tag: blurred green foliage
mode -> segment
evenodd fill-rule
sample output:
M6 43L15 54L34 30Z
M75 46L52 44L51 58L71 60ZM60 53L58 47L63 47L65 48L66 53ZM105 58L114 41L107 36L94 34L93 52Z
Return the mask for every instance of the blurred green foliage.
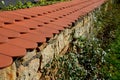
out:
M95 26L103 28L101 29L100 30L97 36L102 42L101 45L102 43L102 47L107 53L107 55L105 57L106 62L104 66L101 68L103 69L101 69L105 76L104 77L109 80L120 80L120 5L119 3L115 3L113 4L109 4L109 7L107 11L105 13L104 11L100 14L102 15L98 14L97 19L98 19L96 24L95 25Z
M4 6L0 9L1 10L12 10L21 9L28 8L36 6L43 6L53 4L58 2L67 1L71 1L69 0L40 0L36 2L32 2L28 1L26 3L22 3L22 1L18 1L15 5L11 5L11 4L7 6L6 6L4 1L0 1L0 5Z

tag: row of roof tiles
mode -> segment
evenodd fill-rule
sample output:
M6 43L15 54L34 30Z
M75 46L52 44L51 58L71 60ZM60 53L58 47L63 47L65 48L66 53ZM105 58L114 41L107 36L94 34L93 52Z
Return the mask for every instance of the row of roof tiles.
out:
M35 7L27 9L21 9L13 11L4 11L0 12L0 68L6 67L12 64L13 60L12 58L14 57L18 57L25 56L26 54L26 50L29 49L34 49L38 47L38 43L42 43L46 42L46 38L50 38L55 34L59 34L59 32L69 27L82 16L88 13L98 7L106 1L104 0L72 0L74 1L63 2L51 5L45 6Z

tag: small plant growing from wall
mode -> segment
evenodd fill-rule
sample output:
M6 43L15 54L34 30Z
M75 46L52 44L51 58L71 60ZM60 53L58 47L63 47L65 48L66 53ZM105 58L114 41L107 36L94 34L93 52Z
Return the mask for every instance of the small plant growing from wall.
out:
M106 53L100 46L100 41L96 38L89 39L80 37L81 38L79 38L75 40L71 43L71 47L66 54L61 56L62 57L57 57L50 63L46 65L46 68L45 66L43 73L44 71L44 77L47 76L48 76L55 79L56 80L93 80L102 79L100 80L104 79L104 75L101 70L102 66L105 62L104 55L105 57Z

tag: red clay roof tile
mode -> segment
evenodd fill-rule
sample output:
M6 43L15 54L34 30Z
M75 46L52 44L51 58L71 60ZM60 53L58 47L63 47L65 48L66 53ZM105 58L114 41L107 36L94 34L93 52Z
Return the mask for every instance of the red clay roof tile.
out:
M60 26L55 25L51 23L52 24L45 24L45 27L47 27L52 29L61 30L59 31L64 30L64 28Z
M72 1L56 3L56 4L45 6L40 6L27 9L20 9L13 11L6 11L0 12L0 68L2 68L10 65L11 63L12 65L12 57L16 57L23 56L26 54L26 49L34 49L38 47L38 43L42 43L46 42L47 38L49 38L53 37L54 34L58 34L59 32L60 31L65 29L66 28L71 27L73 23L78 20L81 16L83 16L98 7L106 1L104 0L72 0Z
M12 57L23 56L27 53L26 52L25 48L24 48L14 45L7 43L3 43L5 44L0 44L0 54L2 54L7 55ZM1 60L0 59L0 61L1 61Z
M9 29L1 28L0 29L0 34L5 36L9 38L15 38L20 36L20 33L17 32Z
M12 14L11 15L12 11L11 13L9 11L5 11L0 13L0 17L4 19L8 19L12 21L20 21L24 19L23 17Z
M3 43L7 42L8 40L8 38L7 37L0 34L0 44Z
M29 28L28 29L25 25L17 24L12 24L10 25L6 25L2 27L4 28L15 31L20 33L24 33L28 32ZM21 28L21 26L22 26L22 27Z
M6 67L12 64L13 60L12 57L7 56L2 54L0 54L0 68Z
M16 39L12 39L7 42L7 43L11 44L22 47L26 49L33 49L37 47L37 44L35 42L23 39L19 38L14 38ZM31 36L31 38L32 38L32 37Z
M38 35L31 33L26 33L28 34L24 34L20 36L20 38L33 41L39 43L41 42L42 43L46 41L46 37L43 36L39 34L40 35Z

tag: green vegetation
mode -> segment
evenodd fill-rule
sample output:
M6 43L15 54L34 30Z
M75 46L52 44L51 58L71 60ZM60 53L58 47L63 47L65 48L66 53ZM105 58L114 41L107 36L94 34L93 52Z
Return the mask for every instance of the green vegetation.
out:
M53 4L58 2L67 1L71 1L69 0L39 0L38 2L34 2L34 3L29 1L25 3L23 3L20 1L18 1L15 5L11 5L11 4L7 6L6 6L4 1L0 1L0 5L4 7L1 8L1 10L12 10L21 9L28 8L36 6L43 6Z
M89 80L104 79L103 75L101 71L101 67L104 63L105 62L104 57L106 53L102 48L100 48L99 40L95 38L89 39L85 39L87 38L79 37L81 38L77 39L71 43L72 48L64 55L63 55L60 57L56 57L52 62L52 63L47 64L43 71L45 76L49 76L55 79L56 80L84 80L88 79ZM73 47L74 45L74 49L72 49Z
M95 26L102 27L102 30L100 30L98 36L97 36L102 42L101 44L103 45L101 46L107 53L107 55L105 57L106 62L103 67L102 70L102 71L105 75L104 74L104 78L111 80L120 80L120 12L119 14L120 8L119 9L120 5L120 4L116 3L118 4L112 4L114 5L110 4L109 6L109 10L106 12L100 14L102 15L98 17L98 22L101 24L98 24Z
M99 12L99 11L95 13L96 15L95 25L96 29L95 28L95 33L99 33L93 38L89 39L80 37L79 39L74 40L71 44L72 48L70 48L66 54L61 56L62 57L56 57L51 63L47 64L45 68L44 69L44 75L42 76L50 76L50 77L55 79L56 80L120 80L120 12L119 14L120 8L120 4L109 4L108 6L108 10L104 11L105 5L102 7L102 11Z

